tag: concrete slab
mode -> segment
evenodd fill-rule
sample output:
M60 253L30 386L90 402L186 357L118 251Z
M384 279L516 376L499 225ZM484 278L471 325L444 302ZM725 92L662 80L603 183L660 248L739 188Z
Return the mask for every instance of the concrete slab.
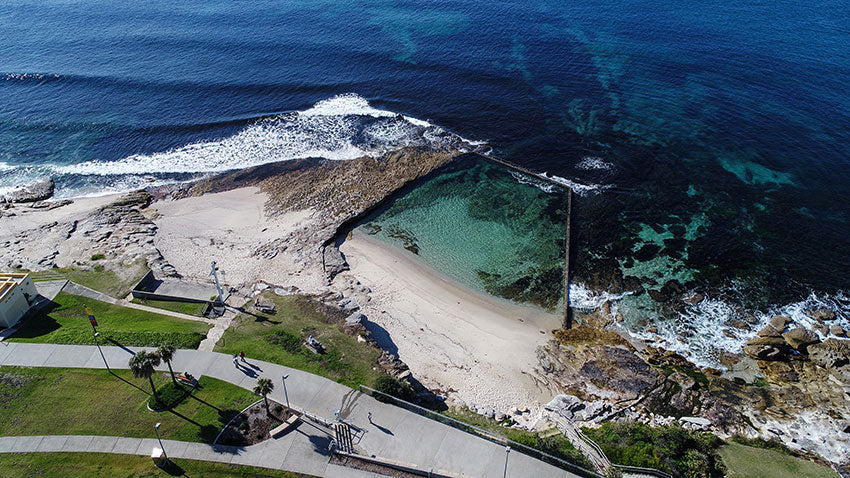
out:
M65 285L68 281L64 279L57 280L34 282L38 294L52 301Z
M14 437L16 438L13 445L11 449L12 452L25 452L37 449L38 446L44 437L40 436L22 436L20 437Z
M161 279L151 292L162 295L177 297L182 297L206 301L210 300L211 296L217 295L216 287L212 284L198 284L180 280L170 279Z
M430 420L424 420L420 417L413 414L407 414L393 429L385 429L376 425L367 425L366 429L370 438L382 435L386 438L385 445L378 451L377 455L399 461L413 464L421 468L425 468L435 463L434 458L442 447L445 438L452 429ZM453 449L455 453L457 448Z
M189 444L188 442L177 441L171 440L163 440L163 446L169 456L178 457L185 457L185 452Z
M118 437L102 436L94 436L91 441L86 451L91 452L111 453L115 446L118 440Z
M328 447L330 443L330 437L319 433L313 434L301 435L294 440L279 467L299 473L315 476L323 476L330 458Z
M503 459L504 447L470 435L450 427L443 440L442 445L431 461L433 467L470 476L482 477L493 459ZM463 450L462 454L457 452Z
M140 439L139 444L135 453L138 455L149 456L154 448L159 448L159 444L158 440L149 438L143 438L145 439ZM170 451L166 448L166 455Z
M132 438L122 437L117 440L113 449L112 448L112 453L128 454L132 455L136 454L140 444L141 439L137 438Z
M18 343L4 341L0 343L0 364L5 364L5 359L13 354L16 347Z
M92 436L68 436L66 441L62 450L64 452L86 452L88 449L94 437Z
M61 435L63 436L45 436L38 446L34 451L43 452L53 452L62 451L64 445L67 440L67 436Z
M81 346L70 348L57 348L45 361L43 366L50 367L65 367L78 368L82 364L88 363L92 355L96 355L99 360L101 358L95 346Z
M4 360L4 365L23 366L41 366L54 351L57 346L52 344L26 344L26 353L17 353L8 355ZM22 351L23 347L18 350Z
M185 458L208 461L228 463L233 459L235 452L232 447L224 447L218 446L214 447L206 444L190 444L185 451Z
M231 461L232 464L243 465L248 465L255 466L261 463L261 458L269 441L267 441L259 444L246 447L238 450Z
M204 352L185 350L180 350L175 355L173 365L174 371L188 372L197 378L203 375L209 375L208 370L211 364L216 362L217 356Z
M11 452L15 442L16 437L0 437L0 453L4 453Z

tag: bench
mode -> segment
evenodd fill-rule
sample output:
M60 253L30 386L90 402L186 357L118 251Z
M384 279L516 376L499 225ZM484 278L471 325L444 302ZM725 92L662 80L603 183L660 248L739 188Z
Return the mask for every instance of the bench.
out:
M254 306L256 310L262 313L271 314L269 315L274 315L276 311L275 306L273 302L264 302L259 299L255 299Z
M299 415L293 414L286 421L269 432L270 437L273 437L279 434L281 434L288 430L296 424L300 419Z
M193 387L197 386L198 382L194 377L188 374L176 374L175 378L179 382L189 386Z

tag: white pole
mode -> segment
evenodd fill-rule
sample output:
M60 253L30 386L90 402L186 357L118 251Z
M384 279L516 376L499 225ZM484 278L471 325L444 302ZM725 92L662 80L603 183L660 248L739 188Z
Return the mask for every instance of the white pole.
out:
M282 376L282 379L285 396L287 408L291 410L290 404L288 399L288 395L285 382L286 378L288 378L288 374Z
M160 449L162 450L164 458L165 458L165 462L168 462L168 458L159 435L158 430L161 425L162 424L158 422L155 426L154 428L155 428L156 435L160 445Z
M222 289L220 285L217 272L216 261L212 261L211 266L211 274L214 278L215 283L218 295L218 302L223 304L223 294Z

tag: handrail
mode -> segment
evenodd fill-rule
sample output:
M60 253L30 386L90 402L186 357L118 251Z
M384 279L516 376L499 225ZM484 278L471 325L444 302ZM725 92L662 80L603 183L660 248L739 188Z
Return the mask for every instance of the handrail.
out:
M584 442L590 446L611 466L610 460L598 444L588 437L582 432L580 428L576 427L575 426L575 430L580 439Z
M671 474L655 469L642 467L623 465L617 465L615 464L611 466L623 471L628 471L636 473L656 476L660 478L674 478Z
M603 475L574 464L560 458L509 439L501 435L466 423L376 390L361 384L359 390L372 396L376 395L385 398L395 405L403 404L403 407L429 418L468 433L475 432L474 434L493 442L510 447L515 450L581 476L592 478L604 478Z

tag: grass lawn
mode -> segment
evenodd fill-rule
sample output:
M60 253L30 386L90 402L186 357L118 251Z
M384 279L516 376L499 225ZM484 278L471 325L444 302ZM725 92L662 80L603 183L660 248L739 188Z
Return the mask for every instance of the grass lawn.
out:
M140 260L121 270L119 274L100 265L94 265L93 270L82 270L70 268L52 269L72 281L115 298L122 299L128 295L133 285L141 279L148 270L144 260Z
M726 477L732 478L838 478L838 474L830 468L805 460L781 453L777 451L746 446L738 443L731 442L720 448L719 452L728 471Z
M203 311L206 305L205 303L182 302L176 301L166 301L134 299L131 302L139 304L171 311L198 317L203 317Z
M230 419L259 398L249 391L223 381L207 377L199 377L199 387L193 394L170 411L155 413L147 409L150 388L148 380L133 378L129 371L116 371L117 377L104 370L41 368L0 367L0 436L27 435L105 435L135 437L155 437L153 425L158 422L162 423L160 430L162 437L176 440L211 443ZM154 380L158 387L170 380L169 374L155 373Z
M179 475L192 477L199 476L217 478L228 478L233 476L265 478L294 478L306 476L285 471L176 458L172 460L177 467L172 474L156 468L149 457L113 454L87 453L16 453L14 454L0 454L0 468L4 477L15 478L35 477L88 478L94 476L118 476L132 478L165 477Z
M324 376L353 388L361 384L371 385L383 373L377 364L381 351L357 340L357 337L345 334L342 329L344 318L334 309L329 308L304 296L295 295L283 297L267 292L263 297L276 303L276 315L256 314L239 314L215 347L215 351L232 354L244 351L247 357L272 362ZM302 342L310 335L322 343L326 350L325 354L317 355L306 348Z
M170 343L179 348L196 348L211 326L203 322L180 319L115 305L66 293L61 291L50 305L37 314L24 319L20 328L9 340L17 342L73 344L94 344L94 339L92 329L86 311L86 306L91 308L97 320L102 344L112 345L111 340L127 346L155 346Z

